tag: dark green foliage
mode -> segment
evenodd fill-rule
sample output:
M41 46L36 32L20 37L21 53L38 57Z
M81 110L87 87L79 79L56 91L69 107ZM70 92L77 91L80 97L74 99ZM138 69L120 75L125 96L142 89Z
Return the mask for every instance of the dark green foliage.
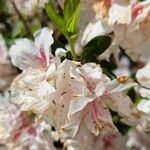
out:
M93 61L93 60L97 58L97 56L101 54L106 50L108 49L111 43L111 37L105 35L101 35L96 37L90 41L84 46L83 51L81 55L81 57L82 61L87 62Z

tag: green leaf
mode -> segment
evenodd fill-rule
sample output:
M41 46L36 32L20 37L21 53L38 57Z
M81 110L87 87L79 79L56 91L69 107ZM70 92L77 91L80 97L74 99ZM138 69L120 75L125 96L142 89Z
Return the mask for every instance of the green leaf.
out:
M66 56L62 56L61 58L61 62L62 62L66 59L71 60L73 60L72 52L70 51L68 51L64 54L66 54Z
M73 42L77 39L78 35L79 34L73 34L75 35L71 35L69 38L69 41L73 43L75 43Z
M66 59L72 60L73 58L71 51L67 51L66 54Z
M64 15L64 19L66 23L68 20L69 19L75 14L73 13L77 11L75 10L79 7L80 3L80 0L65 0L64 5L63 13Z
M65 23L63 19L56 11L53 7L51 3L49 3L45 5L45 9L47 13L48 16L51 20L56 26L62 34L63 34L67 37L68 37L65 30Z
M116 77L114 73L110 70L105 68L102 68L104 74L105 73L111 80L116 79Z
M70 18L66 24L66 31L69 37L75 34L77 34L77 17L75 13L74 14L71 18Z
M49 17L56 26L66 38L67 39L71 49L72 54L74 61L77 57L77 56L74 49L74 43L77 38L77 24L80 12L80 0L65 0L64 5L63 13L63 17L62 17L57 13L53 7L53 4L51 3L46 4L45 7L47 13Z
M8 8L7 1L5 0L0 0L0 15L2 12L8 14Z
M92 59L97 57L97 56L101 54L106 50L108 49L111 43L111 37L105 35L101 35L99 36L98 36L93 39L87 43L83 49L83 51L81 55L81 59L84 61L91 61L91 57Z
M19 36L19 35L23 35L22 36L26 33L23 32L25 31L23 22L19 20L16 22L16 23L12 32L12 36L15 38Z
M80 12L80 0L66 0L64 6L64 20L66 24L66 29L65 27L66 33L67 33L69 37L73 36L77 34L77 24Z
M70 19L67 21L66 26L66 30L69 35L70 33L70 36L72 36L76 34L77 34L77 24L80 12L80 7L79 4L76 10Z

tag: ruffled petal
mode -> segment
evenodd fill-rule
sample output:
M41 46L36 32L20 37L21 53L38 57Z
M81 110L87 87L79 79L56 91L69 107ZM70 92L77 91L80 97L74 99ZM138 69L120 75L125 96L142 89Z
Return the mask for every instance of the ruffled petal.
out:
M35 40L35 45L38 49L39 53L39 60L40 58L42 62L45 61L47 66L49 66L50 62L50 59L52 56L50 52L50 46L53 44L54 40L52 36L53 32L54 31L47 29L49 28L44 28L38 31L34 34Z
M11 89L12 99L13 103L14 103L19 106L19 108L23 111L32 111L32 112L40 114L41 113L47 109L49 104L51 101L51 96L50 98L51 93L55 92L55 88L50 84L46 81L46 73L38 73L31 70L29 70L24 72L15 79L12 84Z
M131 125L135 125L140 122L140 114L136 107L132 102L130 98L126 95L121 93L114 93L109 95L103 96L102 95L101 99L106 106L112 110L116 112L122 117L122 121L127 124Z
M22 70L33 68L37 69L37 68L41 69L42 68L46 68L51 64L51 58L53 63L53 56L50 52L50 47L51 45L54 41L52 37L52 35L53 31L48 29L49 28L43 28L35 33L35 41L34 43L28 39L24 38L25 39L20 39L16 40L16 42L10 49L10 55L13 65L17 67Z
M38 51L33 42L25 38L24 39L20 39L16 40L15 45L13 45L10 49L10 50L9 54L11 58L11 60L14 66L18 67L19 69L23 70L34 67L37 67L38 63L36 60L35 62L36 58L35 56L38 55Z

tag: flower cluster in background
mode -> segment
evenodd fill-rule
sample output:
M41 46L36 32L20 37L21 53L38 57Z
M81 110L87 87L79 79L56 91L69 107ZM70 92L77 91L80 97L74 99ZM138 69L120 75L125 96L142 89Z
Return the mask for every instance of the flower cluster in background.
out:
M150 142L150 29L150 1L126 0L26 0L2 0L0 3L0 149L5 150L127 150L131 149L140 150L149 150Z

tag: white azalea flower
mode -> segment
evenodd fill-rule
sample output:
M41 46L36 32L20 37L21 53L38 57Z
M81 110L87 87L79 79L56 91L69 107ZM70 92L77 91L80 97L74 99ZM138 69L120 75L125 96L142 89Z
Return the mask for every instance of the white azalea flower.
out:
M114 36L112 44L113 48L115 46L121 47L127 51L125 51L133 60L137 60L141 57L148 58L150 58L149 47L149 42L150 38L149 27L150 21L149 17L150 3L148 0L143 2L138 2L135 0L129 0L131 1L123 0L117 0L113 1L101 0L94 4L94 9L100 21L102 18L104 23L108 24L108 25L110 29L109 30L113 32ZM109 50L109 55L115 51L118 51L117 47L116 50L111 49L106 51L106 56L108 52Z
M38 69L38 64L36 69L30 67L23 71L23 73L15 79L12 85L12 98L13 102L19 106L21 110L28 111L32 111L37 114L42 115L42 118L46 118L51 122L49 123L55 127L56 131L60 132L63 139L76 137L80 137L76 140L82 139L83 133L82 135L83 130L88 131L89 136L92 140L96 138L94 136L111 134L117 132L117 130L112 121L111 115L108 108L118 112L122 117L124 121L129 124L134 124L139 118L138 112L135 107L131 107L132 103L128 97L123 97L120 92L130 87L136 85L126 77L121 77L115 80L111 81L107 76L102 73L102 70L99 65L92 63L81 65L80 63L68 60L64 60L61 64L57 65L55 69L47 75L46 68L49 69L45 66L44 72L42 69ZM122 109L126 105L126 110ZM53 66L51 63L49 67ZM81 128L82 124L84 129ZM58 54L62 54L59 51ZM81 133L79 132L81 129Z
M148 1L140 2L136 4L133 0L133 2L128 4L128 6L121 5L121 6L117 4L118 5L112 4L112 5L110 9L110 13L108 21L111 26L112 24L112 29L114 33L115 38L114 39L114 43L125 49L127 54L129 54L133 60L137 60L142 56L148 57L150 56L149 49L149 42L150 38L149 27L150 23L149 18L150 2ZM119 12L124 12L122 13ZM117 12L118 10L118 14Z
M136 84L132 82L132 81L128 79L123 81L123 83L121 77L116 80L112 81L102 73L102 71L100 67L93 63L89 63L82 66L77 69L78 76L82 77L82 79L86 84L86 90L82 93L74 96L70 102L70 104L68 114L68 122L62 129L62 135L65 138L69 137L70 138L78 136L80 129L81 131L82 133L81 125L84 124L84 128L88 128L88 132L95 133L90 135L94 135L98 136L96 135L107 135L117 132L117 130L112 121L109 109L111 109L114 111L118 112L119 115L122 116L122 121L130 125L134 125L135 124L139 121L140 115L139 113L132 103L129 97L121 94L122 91ZM126 110L122 109L126 106Z
M50 46L53 42L52 33L52 31L47 29L48 28L46 28L39 30L35 35L35 41L34 43L31 41L27 39L20 39L20 40L16 42L16 44L11 47L10 54L13 64L23 70L23 72L17 77L14 80L11 87L12 102L16 104L23 111L32 111L35 113L40 114L45 111L48 107L48 106L52 99L51 96L55 91L55 79L53 78L56 68L60 63L60 57L65 54L65 50L61 49L57 49L55 57L51 54L50 50ZM50 83L47 82L49 81Z
M26 149L37 150L54 150L58 149L56 143L61 144L62 149L73 150L119 150L124 148L127 136L123 137L119 132L115 123L121 122L130 126L136 126L135 130L130 130L127 146L131 148L134 146L144 150L148 150L150 141L146 132L150 130L150 62L143 68L137 71L136 77L139 84L138 93L143 98L136 106L127 94L127 89L138 85L126 75L130 74L129 67L129 63L123 58L120 62L118 69L114 71L118 77L112 81L108 76L104 74L100 65L95 63L85 63L64 59L66 55L66 51L61 48L56 49L55 55L52 54L51 45L55 42L52 36L53 31L47 28L43 28L34 34L35 40L33 41L26 38L17 39L15 43L11 46L9 54L13 65L23 71L12 81L10 95L7 91L0 95L0 145L9 150L22 150ZM150 1L140 2L136 0L81 0L81 14L79 24L80 30L77 42L73 43L80 53L80 47L84 46L96 36L108 34L112 37L112 45L98 59L109 59L109 55L113 53L116 59L121 48L135 60L138 60L139 57L149 57L150 37L149 24L150 26ZM0 37L0 91L10 86L1 84L1 80L11 77L15 74L12 70L4 40ZM31 12L33 8L39 3L43 6L46 0L42 1L37 0L29 2L29 1L23 3L27 12ZM62 7L64 0L58 0ZM13 0L18 2L18 7L21 0ZM77 60L81 60L79 56ZM64 60L61 59L62 55Z
M50 63L51 59L51 57L53 57L50 52L50 47L53 43L54 41L52 37L52 35L53 31L48 29L49 28L44 28L35 33L35 41L34 43L31 41L27 39L19 39L17 40L15 45L13 45L10 49L10 55L13 65L23 70L30 68L36 68L36 69L41 67L48 67Z
M95 14L91 20L88 23L85 29L85 25L83 30L81 30L82 34L79 35L79 38L77 42L79 45L80 46L78 47L83 46L92 39L97 36L102 35L108 34L113 32L112 28L108 22L112 22L110 21L109 21L112 17L113 22L116 18L116 13L118 17L118 19L121 15L122 14L124 14L124 11L120 14L120 11L117 9L112 7L115 6L119 7L121 6L117 3L129 4L127 2L123 0L124 1L116 1L102 0L96 1L98 0L94 0L90 2L91 3L90 6L92 8L91 13L93 9L95 13ZM104 59L109 60L111 54L114 53L116 60L118 60L118 54L119 50L118 45L116 47L116 45L113 41L112 44L110 48L109 48L101 55L99 57L100 60ZM111 14L113 15L109 17L109 19L108 21L109 11L113 11L109 14ZM84 4L81 8L82 11L82 7L84 7L85 3L82 4ZM80 55L81 51L81 50L78 52ZM129 12L128 9L126 12L130 13ZM85 16L85 14L83 17L84 20ZM124 8L126 9L125 6ZM89 3L88 1L87 3ZM80 49L82 48L78 48Z
M15 105L10 102L11 97L10 96L8 92L5 92L4 95L0 95L0 103L1 101L0 110L0 143L2 146L8 150L17 149L22 149L27 148L31 149L35 147L38 150L42 149L51 150L55 150L54 146L53 148L53 143L54 139L52 138L51 131L51 126L47 124L44 121L40 122L33 123L33 119L31 114L30 116L30 112L24 113L26 112L22 112L18 109L17 109Z

